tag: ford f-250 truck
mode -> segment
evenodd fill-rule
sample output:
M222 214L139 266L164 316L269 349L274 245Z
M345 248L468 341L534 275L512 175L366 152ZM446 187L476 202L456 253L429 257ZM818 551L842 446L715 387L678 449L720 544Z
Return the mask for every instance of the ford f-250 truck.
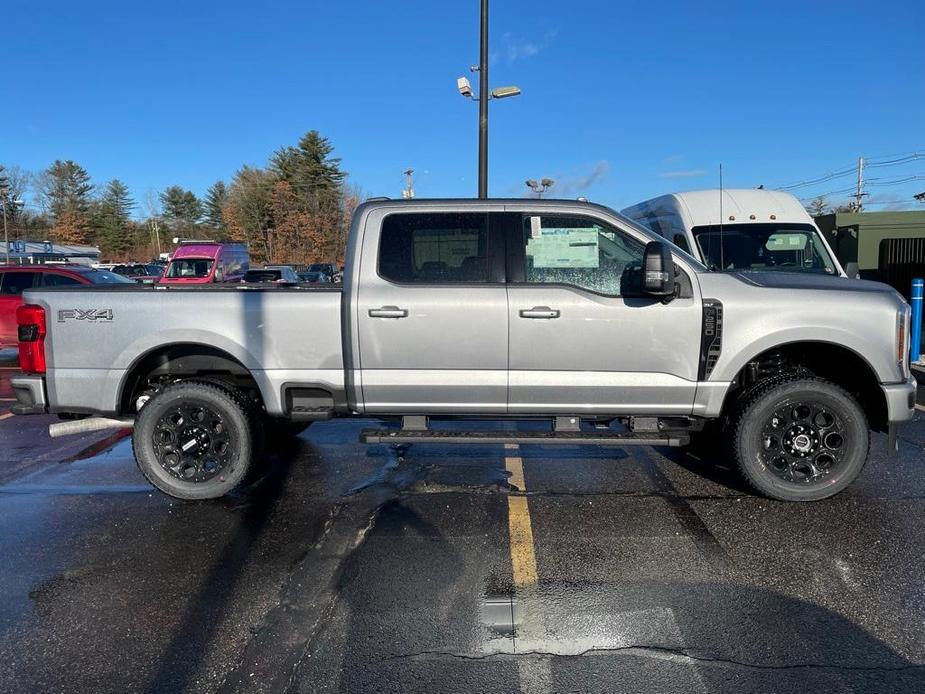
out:
M909 307L886 285L837 277L775 272L712 273L691 256L606 207L582 202L543 200L371 200L356 210L349 236L344 287L150 287L31 290L18 316L22 375L13 379L17 414L52 412L71 420L51 426L73 431L132 425L135 457L146 477L166 494L187 499L218 497L241 485L251 469L266 426L356 416L401 420L401 426L362 430L364 442L447 442L684 445L711 432L757 491L782 500L817 500L837 493L855 480L868 456L870 430L888 431L894 445L896 424L912 418L916 386L908 361ZM431 428L432 419L546 419L546 430L500 427L496 431Z

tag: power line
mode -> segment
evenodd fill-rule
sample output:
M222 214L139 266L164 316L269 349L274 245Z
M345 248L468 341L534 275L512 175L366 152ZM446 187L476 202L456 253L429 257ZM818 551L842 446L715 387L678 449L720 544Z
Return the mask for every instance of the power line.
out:
M920 159L925 158L925 152L919 150L874 157L864 157L864 168L880 168L900 165ZM856 164L815 177L790 184L776 187L777 190L788 191L815 185L854 174L857 170Z

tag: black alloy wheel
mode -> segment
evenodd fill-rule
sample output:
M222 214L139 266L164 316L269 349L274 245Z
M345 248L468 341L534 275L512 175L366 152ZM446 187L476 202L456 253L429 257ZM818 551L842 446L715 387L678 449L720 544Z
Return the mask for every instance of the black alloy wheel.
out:
M868 457L870 437L866 415L856 399L836 384L804 373L771 381L750 391L735 410L729 431L733 457L746 481L758 491L772 498L789 501L812 501L827 498L843 490L858 477Z
M207 381L180 381L162 388L145 403L137 415L133 435L133 446L137 463L147 479L160 490L171 496L182 499L207 499L221 497L244 483L250 470L258 439L259 419L247 399L231 387Z
M786 482L813 484L832 474L844 460L846 449L842 425L836 413L819 401L808 400L783 405L775 410L766 421L763 431L762 460L766 467Z

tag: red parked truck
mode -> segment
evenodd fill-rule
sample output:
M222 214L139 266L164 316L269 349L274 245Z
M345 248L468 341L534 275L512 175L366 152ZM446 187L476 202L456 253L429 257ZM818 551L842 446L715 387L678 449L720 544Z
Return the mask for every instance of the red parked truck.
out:
M227 282L240 282L249 267L249 255L247 249L243 244L214 241L182 241L179 248L175 251L162 277L158 280L158 284L177 285L205 284Z

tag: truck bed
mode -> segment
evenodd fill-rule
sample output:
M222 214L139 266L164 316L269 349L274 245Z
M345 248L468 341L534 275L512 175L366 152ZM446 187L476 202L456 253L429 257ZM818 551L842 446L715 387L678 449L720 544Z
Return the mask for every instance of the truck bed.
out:
M53 410L117 412L123 384L131 368L143 359L168 345L206 345L229 355L254 375L269 413L282 414L281 391L285 383L325 383L335 392L343 390L344 376L341 333L341 287L209 285L190 287L137 286L42 289L26 291L25 302L45 307L47 324L46 355L48 365L49 403Z

